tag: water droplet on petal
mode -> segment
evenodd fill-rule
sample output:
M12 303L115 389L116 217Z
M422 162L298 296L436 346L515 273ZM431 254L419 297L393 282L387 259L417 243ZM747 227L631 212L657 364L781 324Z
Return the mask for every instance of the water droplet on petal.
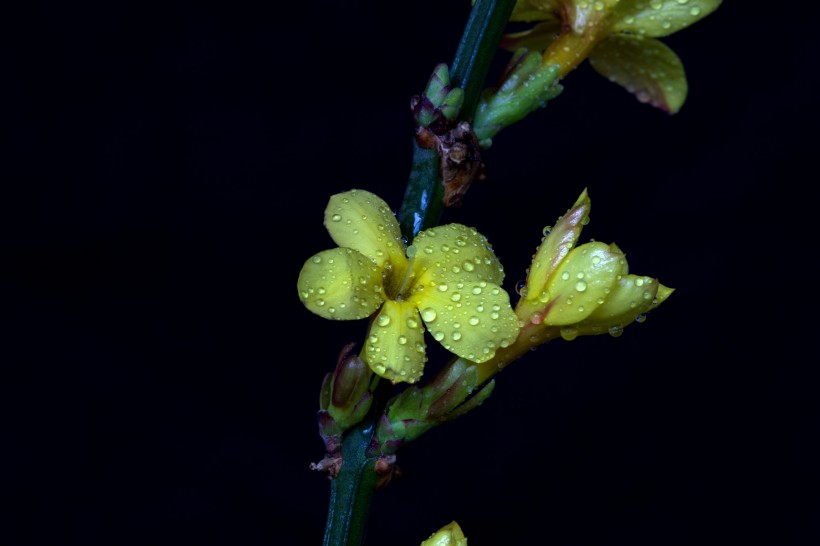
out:
M623 328L618 325L611 325L608 330L609 334L613 337L619 337L623 332Z
M429 307L422 310L421 315L423 320L428 323L432 322L436 319L437 315L436 311L432 308Z
M462 335L460 332L453 332L451 338L455 341L457 341L461 339Z
M560 328L560 334L564 340L571 341L575 339L578 335L578 329L570 326Z
M587 288L587 283L583 281L578 281L575 286L575 288L578 292L582 292L586 290Z
M639 323L641 323L645 322L646 318L646 315L642 314L640 314L635 317L635 321Z
M474 326L478 325L480 321L478 317L477 316L473 316L468 320L469 324Z

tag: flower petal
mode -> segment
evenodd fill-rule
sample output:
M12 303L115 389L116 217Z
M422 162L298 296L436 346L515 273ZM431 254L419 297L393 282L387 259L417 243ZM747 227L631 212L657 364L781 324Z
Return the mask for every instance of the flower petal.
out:
M416 249L415 262L413 269L423 275L425 271L429 271L434 279L456 276L462 281L484 281L489 283L502 284L504 277L503 267L495 255L491 246L485 237L472 228L459 224L448 224L422 231L414 238L413 245Z
M378 196L365 190L355 189L331 196L325 211L324 223L333 240L340 246L355 249L374 261L381 268L388 260L395 265L407 260L404 255L405 249L399 225L389 206Z
M559 218L556 224L542 241L537 250L532 262L526 281L526 300L537 302L541 300L546 301L543 292L546 288L547 281L561 262L568 254L577 241L583 227L588 222L591 202L585 188L574 205L567 213Z
M518 32L505 34L502 38L499 47L509 51L514 51L523 47L530 51L543 51L553 42L560 32L561 26L560 20L556 18L553 20L547 21L536 24L533 28Z
M426 358L426 346L424 340L424 330L418 312L412 303L387 300L371 325L363 357L376 374L389 380L394 383L403 382L414 383L421 377Z
M678 31L700 20L717 9L723 0L651 0L647 1L622 1L616 9L616 21L613 27L614 31L646 36L651 37L663 37Z
M672 114L677 113L685 101L688 90L688 86L683 65L678 56L666 45L655 39L621 35L610 37L597 46L592 52L589 58L591 66L602 75L635 95L640 102L647 103Z
M629 274L624 276L616 282L604 303L600 306L579 325L580 335L596 334L608 331L612 328L619 330L631 323L639 316L658 306L669 297L674 290L659 283L657 279L649 277Z
M430 536L429 538L422 542L420 546L467 546L467 540L462 530L456 521L452 521Z
M373 261L357 251L347 248L335 248L320 252L305 262L300 273L297 284L300 299L309 310L325 318L343 320L352 320L364 318L372 314L383 301L382 281L380 271Z
M601 242L591 242L574 248L547 282L548 298L544 298L549 303L543 322L548 325L559 326L574 324L586 318L605 302L609 293L626 266L626 261L623 255L611 246Z
M566 21L572 28L575 33L582 35L589 31L595 31L601 27L612 13L614 8L624 0L600 0L594 1L568 0L564 0L566 12Z
M421 317L434 338L448 350L463 358L476 362L482 362L491 359L499 347L505 347L515 341L519 330L518 319L510 306L509 295L498 285L483 281L463 282L457 277L434 280L429 273L419 281L425 288L415 293L410 300L416 304L421 312Z
M541 20L558 20L557 13L560 8L560 2L557 0L518 0L513 9L509 21L514 22L543 21Z

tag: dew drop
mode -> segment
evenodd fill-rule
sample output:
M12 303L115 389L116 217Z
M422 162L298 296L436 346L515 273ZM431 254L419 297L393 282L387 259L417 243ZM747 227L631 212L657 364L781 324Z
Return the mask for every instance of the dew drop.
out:
M478 317L476 316L472 316L468 321L470 325L474 326L478 325L480 321Z
M693 6L689 11L690 15L692 15L694 17L698 16L701 12L701 9L697 6Z
M448 289L448 285L446 284L439 284L437 287L440 292L446 292Z
M561 278L563 280L569 280L570 276L570 274L566 271L562 273Z
M317 264L321 263L322 259L320 256L314 256L312 259L313 263Z
M641 323L645 322L646 318L646 315L642 314L640 314L635 317L635 321L639 323Z
M440 342L441 341L443 340L445 336L444 332L440 331L438 331L433 334L434 339Z
M577 328L571 327L564 327L560 329L560 334L565 341L571 341L577 338L579 332Z
M479 286L476 286L471 289L472 294L477 295L481 294L482 290L483 289Z
M457 302L461 300L461 294L457 292L456 292L452 294L450 299L455 302Z
M428 323L432 322L436 319L437 315L436 311L432 308L429 307L422 310L421 315L423 320Z
M583 281L578 281L575 285L575 287L576 291L581 292L585 291L587 288L587 283Z
M316 303L317 306L321 307L325 305L325 301L323 299L319 298L320 299L317 299L315 303Z
M391 320L389 316L385 314L380 314L377 320L377 324L382 327L386 327L390 324Z
M465 271L470 272L474 271L475 267L473 263L469 261L465 261L462 265L462 266Z
M460 340L462 336L461 332L453 332L451 337L452 337L453 340L456 341Z
M619 337L623 332L623 328L618 325L613 325L609 327L608 331L610 336L615 337Z
M401 345L406 345L408 340L406 336L402 335L398 337L398 343Z

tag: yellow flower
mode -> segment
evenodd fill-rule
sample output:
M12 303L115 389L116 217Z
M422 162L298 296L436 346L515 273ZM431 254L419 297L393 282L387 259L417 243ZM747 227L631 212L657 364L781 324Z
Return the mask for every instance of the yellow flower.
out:
M457 522L453 521L443 527L432 535L426 540L422 542L420 546L467 546L467 539L464 535L462 530Z
M310 311L328 319L353 320L373 316L362 357L376 374L393 382L416 382L421 376L426 359L425 328L450 352L474 362L490 360L497 350L512 343L518 332L518 320L509 303L509 296L501 287L504 271L486 238L474 229L460 224L449 224L420 231L410 247L405 247L397 220L388 205L379 197L365 190L353 190L332 196L325 211L325 227L339 247L323 251L306 260L297 282L300 299Z
M716 10L723 0L518 0L509 20L516 22L538 22L532 29L507 35L501 44L508 49L526 48L543 51L543 65L560 65L560 76L567 74L587 58L596 71L635 94L640 102L646 102L671 113L677 112L684 103L687 92L687 83L682 63L676 54L667 46L656 38L664 37L689 26Z
M664 302L675 290L663 285L652 277L630 274L624 253L614 244L595 242L577 244L583 226L588 223L591 202L585 189L576 202L545 235L534 256L515 308L522 325L516 341L511 345L498 351L495 358L477 365L478 382L482 383L509 364L542 343L561 337L569 341L581 335L594 335L608 333L616 338L628 324L642 321L646 313Z
M667 299L674 290L659 283L657 279L628 273L628 264L622 251L614 244L591 242L576 246L582 227L588 222L591 202L585 189L574 206L562 217L542 242L535 255L516 310L519 316L534 326L531 335L572 339L580 335L592 335L606 333L618 336L624 328Z

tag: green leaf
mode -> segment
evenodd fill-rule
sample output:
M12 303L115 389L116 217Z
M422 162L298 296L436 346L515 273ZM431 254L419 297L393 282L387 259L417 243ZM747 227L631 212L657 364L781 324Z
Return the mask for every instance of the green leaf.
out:
M620 85L635 95L640 102L648 103L671 114L677 113L685 101L687 95L688 87L683 65L678 56L666 45L656 39L621 35L608 38L594 49L589 58L591 64L594 69L609 80Z

